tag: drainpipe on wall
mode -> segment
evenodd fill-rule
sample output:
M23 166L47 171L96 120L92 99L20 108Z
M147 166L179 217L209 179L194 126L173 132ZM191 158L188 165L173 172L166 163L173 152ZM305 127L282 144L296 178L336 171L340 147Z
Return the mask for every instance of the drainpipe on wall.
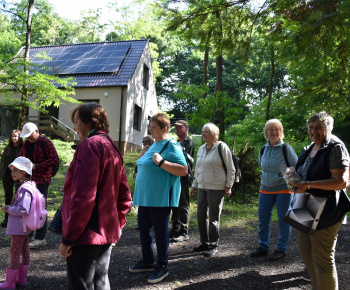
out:
M121 97L120 110L120 119L119 136L119 149L121 150L121 154L124 155L125 153L125 147L124 145L122 149L121 147L122 143L122 131L123 115L123 110L124 88L126 87L122 87Z

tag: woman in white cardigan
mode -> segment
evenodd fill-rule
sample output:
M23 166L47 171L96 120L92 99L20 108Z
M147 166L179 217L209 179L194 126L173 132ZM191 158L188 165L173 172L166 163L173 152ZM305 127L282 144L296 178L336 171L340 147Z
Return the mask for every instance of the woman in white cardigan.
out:
M212 123L208 123L203 126L202 133L202 137L205 144L200 147L197 154L197 158L195 170L195 179L192 185L191 195L193 198L196 190L197 192L197 217L201 244L194 248L194 252L205 252L203 256L210 257L215 255L217 251L219 237L220 217L223 205L224 196L229 197L231 194L231 190L234 180L235 169L233 164L231 151L225 143L218 140L219 132L219 128ZM227 170L226 172L219 154L218 146L221 146L222 156Z

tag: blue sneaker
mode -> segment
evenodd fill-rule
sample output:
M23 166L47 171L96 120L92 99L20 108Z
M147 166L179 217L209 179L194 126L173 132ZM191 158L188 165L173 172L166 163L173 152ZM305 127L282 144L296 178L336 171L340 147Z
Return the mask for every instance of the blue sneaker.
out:
M152 275L147 279L148 283L157 283L163 280L169 273L166 267L167 266L162 266L156 265L154 268Z
M129 272L134 273L148 272L152 272L154 269L156 265L155 263L151 264L147 264L142 261L144 260L140 260L134 265L130 267L129 268Z

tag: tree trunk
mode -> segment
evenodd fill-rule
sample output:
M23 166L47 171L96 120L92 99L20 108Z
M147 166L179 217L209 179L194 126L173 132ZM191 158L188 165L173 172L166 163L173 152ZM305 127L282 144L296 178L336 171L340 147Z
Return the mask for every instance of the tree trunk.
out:
M274 54L274 50L272 46L271 49L271 71L269 83L268 94L268 98L266 110L266 116L265 118L267 122L270 118L270 109L272 96L273 84L273 80L275 72Z
M36 0L29 0L28 3L28 9L26 27L27 27L26 36L25 53L25 57L24 55L25 61L24 70L26 74L29 74L28 67L27 63L29 62L29 54L31 41L32 23L32 12L34 5L34 1ZM25 119L26 115L27 107L26 103L28 98L28 84L24 81L23 88L23 92L21 98L20 108L20 112L18 122L18 129L20 129L21 130L24 124Z
M219 26L218 24L217 38L219 50L219 54L216 58L216 77L215 94L218 98L218 108L219 126L218 126L220 130L220 140L224 141L225 123L225 117L224 110L222 102L222 94L223 88L222 79L223 65L222 46L221 42L222 38L222 27L220 11L216 11L216 16Z
M209 60L209 51L210 47L211 33L212 33L211 30L208 36L205 50L204 59L203 76L203 83L205 86L208 85L209 76L208 72ZM207 97L207 93L203 93L202 97L205 98Z

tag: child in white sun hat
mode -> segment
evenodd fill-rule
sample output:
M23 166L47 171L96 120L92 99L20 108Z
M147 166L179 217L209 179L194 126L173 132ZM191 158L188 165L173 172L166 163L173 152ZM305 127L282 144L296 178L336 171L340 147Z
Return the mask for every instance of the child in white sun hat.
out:
M11 206L7 205L3 205L1 208L2 211L8 213L8 221L6 234L11 236L11 258L10 267L7 267L6 272L6 281L0 284L0 289L15 289L17 285L25 285L27 281L27 276L30 258L29 245L29 235L32 231L23 226L23 216L28 215L30 210L34 191L36 188L35 182L30 181L32 173L32 163L28 158L22 157L17 157L9 166L12 177L15 182L17 190L15 197ZM21 255L22 257L22 262L20 263Z

